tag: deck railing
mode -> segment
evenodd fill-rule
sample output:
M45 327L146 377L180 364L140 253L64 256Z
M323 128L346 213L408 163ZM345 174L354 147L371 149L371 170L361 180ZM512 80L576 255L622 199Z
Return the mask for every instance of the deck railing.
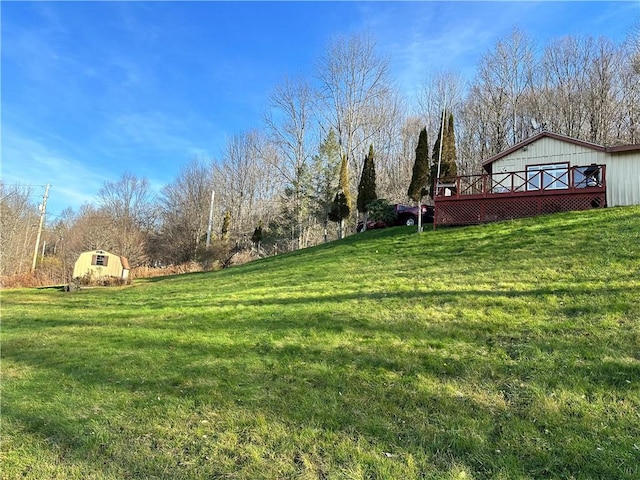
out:
M571 191L577 190L582 191L589 188L605 188L605 165L588 165L534 170L463 176L443 180L435 184L435 198L443 197L456 198L464 196L479 196L513 194L538 194L544 192L561 193L566 190Z

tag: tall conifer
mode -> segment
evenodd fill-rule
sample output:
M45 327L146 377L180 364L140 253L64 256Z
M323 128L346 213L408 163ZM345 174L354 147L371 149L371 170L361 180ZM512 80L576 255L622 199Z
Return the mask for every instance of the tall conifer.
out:
M342 156L342 160L340 169L339 186L339 190L343 190L342 191L346 200L346 204L350 213L352 206L352 200L351 193L349 189L348 159L346 154Z
M376 188L376 177L373 146L370 144L369 154L365 157L360 182L358 187L357 208L359 212L364 213L367 211L367 207L369 203L377 199Z
M430 174L429 167L429 148L426 128L423 128L420 132L417 146L415 150L416 154L411 181L408 191L408 196L417 203L424 194L423 190L429 181Z
M221 232L221 236L222 240L227 241L229 238L230 229L231 225L231 215L230 211L227 210L223 219L223 222Z
M442 159L440 162L440 180L451 180L457 176L457 156L455 142L454 122L452 112L447 117L445 112L447 120L445 125L444 134L443 134L441 125L437 138L434 144L432 157L433 161L431 166L430 173L431 179L429 192L432 197L434 193L433 190L438 174L438 166L440 155L440 143L442 138Z
M344 220L349 217L351 210L351 196L349 190L349 186L348 167L347 156L343 155L341 164L338 191L335 197L328 215L330 220L337 222L339 222L339 238L342 238L344 234Z
M449 112L449 114L443 140L441 174L441 178L448 178L450 179L457 176L457 155L455 141L454 123L453 114Z

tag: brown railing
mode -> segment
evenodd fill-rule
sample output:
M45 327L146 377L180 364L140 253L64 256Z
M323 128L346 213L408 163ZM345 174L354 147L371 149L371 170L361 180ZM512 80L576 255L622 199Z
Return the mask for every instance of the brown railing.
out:
M435 185L435 202L434 225L467 225L525 217L547 213L605 207L606 203L606 187L605 166L600 165L577 166L573 167L557 165L551 168L512 172L503 172L490 174L456 177L450 181L444 180Z
M562 193L567 190L571 191L576 190L582 191L586 188L606 188L605 165L589 165L546 169L464 176L444 180L435 184L435 198L445 197L452 198L475 195L485 196L489 195L520 194L531 195L545 192Z

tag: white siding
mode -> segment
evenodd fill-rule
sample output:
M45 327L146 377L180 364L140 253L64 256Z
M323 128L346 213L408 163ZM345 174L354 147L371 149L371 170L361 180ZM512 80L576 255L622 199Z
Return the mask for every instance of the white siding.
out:
M606 166L607 205L611 207L618 206L640 205L640 152L621 153L608 154L608 158L603 162Z

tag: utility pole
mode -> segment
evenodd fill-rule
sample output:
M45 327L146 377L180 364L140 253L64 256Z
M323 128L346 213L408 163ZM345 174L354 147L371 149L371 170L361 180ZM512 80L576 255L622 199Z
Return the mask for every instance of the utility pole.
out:
M445 114L447 105L446 102L446 92L444 98L444 103L442 115L441 126L441 132L439 146L438 162L437 169L437 175L435 183L434 192L434 203L435 201L435 197L438 195L439 191L441 168L441 160L443 147L443 143L445 123ZM434 213L433 225L434 231L436 227L436 223L435 212Z
M442 113L442 117L440 131L440 136L438 158L437 171L434 190L434 197L438 195L438 191L440 182L441 166L441 159L443 146L444 128L445 123L446 101L446 95L445 93L444 101L444 105ZM422 196L420 196L420 200L418 202L418 233L421 233L423 231L422 220Z
M35 271L40 240L46 212L46 205L50 186L48 183L45 188L45 191L43 199L43 203L39 206L40 214L40 218L38 231L34 250L34 254L33 259L31 271L32 273Z
M210 245L212 227L213 215L214 200L215 196L215 190L212 189L211 199L210 204L210 208L209 215L207 232L206 241L206 248L208 249Z
M441 160L443 145L444 128L445 122L446 100L446 95L445 98L445 106L443 109L441 127L441 133L439 147L439 151L437 171L436 186L436 190L440 181L441 165ZM437 193L434 194L437 195Z

